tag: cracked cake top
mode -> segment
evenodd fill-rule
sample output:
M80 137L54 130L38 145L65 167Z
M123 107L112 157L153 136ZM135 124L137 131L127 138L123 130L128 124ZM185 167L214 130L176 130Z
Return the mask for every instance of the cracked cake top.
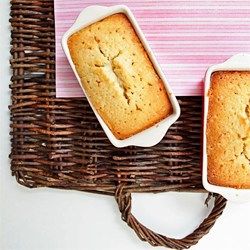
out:
M132 25L125 14L120 13L113 15L82 29L70 36L68 40L68 45L72 59L85 91L92 104L117 139L125 139L153 125L167 117L172 113L172 107L163 83L154 68L149 58Z

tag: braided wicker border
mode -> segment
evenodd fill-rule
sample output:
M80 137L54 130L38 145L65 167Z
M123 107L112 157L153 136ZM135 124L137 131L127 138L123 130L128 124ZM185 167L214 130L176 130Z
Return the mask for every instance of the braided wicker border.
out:
M115 196L119 209L121 213L121 218L134 230L137 235L142 241L146 241L153 246L162 246L175 249L187 249L196 244L204 235L208 233L215 223L216 219L221 215L226 205L226 200L222 196L218 195L214 195L215 199L213 208L208 217L204 219L197 229L195 229L192 233L181 239L176 239L172 238L156 233L142 224L135 218L131 212L132 200L131 196L131 192L122 184L117 187ZM205 203L207 203L210 198L209 195Z
M171 239L153 232L138 222L130 212L132 192L149 192L184 191L204 192L201 182L200 159L201 113L201 97L186 97L178 98L182 111L180 119L174 124L160 143L152 148L144 148L130 147L123 149L114 148L107 139L85 99L60 99L55 97L55 45L53 0L11 0L11 16L10 20L12 28L11 66L13 70L10 87L11 91L12 103L10 107L11 119L11 167L12 173L20 184L33 188L42 186L65 189L72 189L111 195L115 195L122 217L135 231L142 240L147 241L154 246L160 245L178 249L187 248L197 243L200 238L208 232L224 209L226 200L217 195L213 211L193 233L183 239Z

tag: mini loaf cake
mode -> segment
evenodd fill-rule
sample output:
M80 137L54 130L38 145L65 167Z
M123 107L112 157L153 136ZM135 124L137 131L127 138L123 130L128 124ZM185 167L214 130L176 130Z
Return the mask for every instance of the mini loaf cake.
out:
M208 110L207 129L206 133L207 137L208 177L208 181L212 184L222 186L238 188L250 188L250 72L236 71L219 71L212 74L211 79L211 86L209 92L209 103Z
M136 33L126 15L118 13L108 17L85 28L84 28L70 36L68 40L68 45L71 56L86 93L91 102L99 114L117 139L125 139L157 123L168 116L172 113L172 107L163 83L157 74L147 54Z

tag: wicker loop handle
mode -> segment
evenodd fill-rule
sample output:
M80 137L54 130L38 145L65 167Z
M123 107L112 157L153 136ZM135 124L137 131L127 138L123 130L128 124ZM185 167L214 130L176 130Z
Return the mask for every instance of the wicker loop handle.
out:
M119 207L119 209L122 215L122 219L131 227L142 241L146 241L153 246L163 246L175 249L187 249L194 245L205 235L206 235L214 224L216 220L222 213L226 205L226 199L219 195L214 195L215 199L214 206L207 218L205 218L196 230L182 239L176 239L167 237L157 233L151 230L143 225L135 218L131 212L132 200L130 190L126 189L124 184L118 185L115 195L115 197Z

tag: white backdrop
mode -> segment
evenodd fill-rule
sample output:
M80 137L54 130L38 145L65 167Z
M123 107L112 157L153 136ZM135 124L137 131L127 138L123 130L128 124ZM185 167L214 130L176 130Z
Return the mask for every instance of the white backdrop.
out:
M9 17L9 0L0 0L0 113L0 203L0 250L106 250L149 250L156 249L140 241L134 233L120 218L120 214L113 197L109 197L73 191L63 191L44 188L31 190L19 185L11 175L8 157L10 151L9 136L9 118L8 107L10 100L8 85L10 77L9 66L9 50L10 30L8 21ZM200 194L187 194L165 193L156 195L142 194L133 196L133 212L140 220L153 229L171 236L181 237L193 230L208 212L207 208L203 205L205 197ZM192 250L208 250L215 249L226 250L241 250L250 249L249 233L250 215L250 203L238 205L229 203L224 213L219 219L208 235L203 238Z

